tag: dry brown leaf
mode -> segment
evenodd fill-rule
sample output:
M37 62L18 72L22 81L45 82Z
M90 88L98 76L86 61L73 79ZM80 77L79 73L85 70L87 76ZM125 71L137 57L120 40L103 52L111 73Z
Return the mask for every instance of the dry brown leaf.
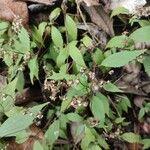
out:
M15 104L17 105L21 105L30 103L36 101L41 101L42 98L43 100L43 98L40 88L32 87L27 87L29 88L25 88L21 93L19 92L16 93L16 99Z
M94 6L95 5L99 5L99 0L77 0L78 3L83 2L88 6L86 7Z
M124 91L124 93L128 93L137 95L142 96L147 96L146 92L145 94L141 89L138 89L134 86L129 83L126 82L121 80L119 80L115 83L119 89Z
M134 99L134 103L137 107L141 108L142 107L144 102L147 98L148 97L139 96L135 96Z
M92 22L98 26L98 27L104 31L109 35L112 37L113 35L114 37L113 22L109 16L105 11L102 5L97 6L93 6L87 7L88 6L83 3L81 3L81 4L87 12L88 13L90 17Z
M143 131L148 134L150 134L150 124L149 124L146 122L145 122L142 127Z
M150 84L144 84L146 85L142 86L142 89L145 93L149 94L150 92Z
M17 2L13 0L1 0L0 3L0 19L3 20L12 22L15 18L16 16L20 16L22 18L22 22L24 25L28 23L28 11L27 4L24 2L17 1Z
M29 15L27 6L26 1L31 1L37 3L42 3L48 5L48 4L50 5L56 0L19 0L21 1L17 0L18 1L10 0L1 0L0 3L0 19L3 20L11 22L13 22L13 20L17 17L15 16L19 16L22 20L22 24L25 25L27 25L29 20Z
M15 0L18 1L22 1L27 2L27 1L31 2L44 4L47 5L52 5L54 1L57 1L55 0Z
M0 91L6 86L7 82L7 78L4 76L0 75Z

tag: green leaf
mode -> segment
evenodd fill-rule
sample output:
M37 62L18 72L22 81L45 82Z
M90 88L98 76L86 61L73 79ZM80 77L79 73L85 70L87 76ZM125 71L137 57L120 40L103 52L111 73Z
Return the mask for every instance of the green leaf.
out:
M0 135L1 139L3 137L7 137L15 135L15 133L16 133L27 128L28 127L32 124L34 119L33 116L32 116L28 114L25 115L21 114L17 114L7 119L0 127Z
M115 53L109 56L105 59L103 61L101 65L107 67L121 67L127 64L131 61L135 59L146 51L147 50L136 50L132 51L123 51Z
M76 76L74 75L67 74L68 65L66 64L65 64L61 66L60 69L59 73L52 72L52 75L49 76L48 79L57 80L75 80L76 78Z
M104 89L109 92L123 92L123 91L119 89L116 85L111 83L112 82L106 82L103 86Z
M56 47L60 48L61 50L63 47L63 40L62 36L60 32L56 27L52 26L51 31L51 36L54 43Z
M135 43L142 42L150 42L150 26L145 26L143 27L142 27L133 32L129 37L134 40Z
M101 124L104 124L105 120L105 114L109 115L109 105L108 101L106 97L100 93L97 93L95 97L94 95L92 98L91 104L90 107L91 105L91 110L95 118L99 120Z
M33 85L33 80L35 76L37 80L38 79L39 79L38 75L39 71L38 60L37 62L37 57L35 57L31 59L28 64L30 71L30 78Z
M119 124L123 122L125 119L124 117L120 117L115 119L115 123Z
M129 97L123 96L119 96L119 100L118 98L119 102L117 106L120 111L120 109L126 112L127 113L128 112L128 108L131 108L131 104L129 99L127 98Z
M100 65L103 60L104 60L104 56L102 50L101 50L97 48L95 52L92 54L92 58L95 64Z
M14 94L17 87L16 87L18 80L17 76L15 79L8 84L2 89L2 93L5 94L13 96L12 95Z
M150 56L144 56L143 64L144 66L145 71L150 77Z
M71 57L75 62L77 64L82 67L85 67L86 66L82 55L80 51L75 45L76 45L76 41L72 41L74 42L69 43L68 47L69 51L69 54Z
M111 14L111 17L121 14L129 14L129 13L128 9L127 9L123 7L118 7L114 9L113 10Z
M91 128L85 127L85 135L81 142L81 148L82 150L86 150L90 144L91 143L95 141L95 137L92 133L90 129Z
M61 114L60 118L59 116L60 125L60 129L66 130L67 129L67 125L69 122L69 121L66 115L65 114Z
M73 96L78 94L79 93L76 89L72 88L70 88L67 93L66 95L66 99L62 102L61 107L61 112L63 112L70 107Z
M63 112L70 107L72 99L72 98L69 97L67 98L62 102L61 107L61 112Z
M13 63L13 59L11 59L11 54L10 53L6 53L3 58L3 62L4 61L6 65L10 67Z
M60 126L59 123L60 125L59 120L55 120L49 127L45 134L45 137L48 141L51 146L52 146L57 139L58 139L59 135L59 130Z
M7 114L5 113L13 109L14 105L14 101L13 97L9 96L8 96L5 98L3 99L5 100L1 99L0 104L0 114L4 113Z
M139 143L140 139L140 136L134 133L130 132L126 133L125 133L121 135L121 138L126 141L130 143Z
M145 113L146 113L145 108L142 107L139 112L138 117L139 121L140 120L144 117Z
M4 34L5 31L7 31L10 24L7 22L2 21L1 23L0 21L0 35Z
M96 137L96 139L99 145L105 149L107 149L105 150L109 149L109 146L106 141L101 135L97 134Z
M82 40L81 40L86 47L90 47L94 44L92 43L93 41L89 36L85 35Z
M47 23L45 22L43 22L39 24L38 28L36 27L34 27L32 34L33 39L35 42L36 43L39 45L40 48L42 44L43 47L43 35L45 31L45 29L47 25Z
M44 149L39 141L35 141L35 142L33 146L33 150L44 150Z
M148 26L150 26L150 21L146 20L139 20L138 23L139 23L141 27Z
M127 41L127 37L124 35L120 35L122 36L116 36L110 39L111 40L107 43L106 48L115 48L113 47L120 48L124 48L125 46L125 41Z
M50 21L53 21L57 19L60 14L61 10L60 8L55 8L51 13L49 17Z
M29 35L27 31L24 27L22 27L20 33L19 31L18 37L23 47L22 51L25 53L26 52L30 51L30 40Z
M97 132L94 128L92 128L92 132L94 135L96 139L96 142L102 147L107 150L109 149L109 145L107 143L104 137Z
M110 110L109 106L109 102L107 98L107 97L102 94L98 92L96 95L103 103L105 111L105 112L109 117L109 110Z
M94 144L90 144L88 148L86 149L89 150L102 150L99 146L99 145Z
M7 107L7 109L5 109L5 114L7 117L12 117L14 114L17 114L24 110L22 107L19 107L19 106L14 106L14 104L13 105L12 104L10 104L8 106L6 106ZM7 98L6 98L7 99ZM11 102L11 101L10 101ZM12 106L11 106L12 105ZM9 106L10 106L10 107ZM9 107L9 108L8 108ZM7 110L7 111L6 111Z
M144 149L149 149L150 147L150 139L142 139L142 144L144 145L143 148Z
M49 103L45 103L43 104L29 108L28 109L26 113L27 114L22 113L22 112L15 114L7 119L0 127L0 136L1 138L4 137L16 136L17 133L29 127L33 122L36 117L36 116L43 107Z
M75 144L79 143L82 139L84 137L85 125L85 124L80 123L82 122L79 123L80 122L76 123L71 123L71 134Z
M9 23L4 21L0 21L0 30L4 30L9 27L10 24Z
M37 113L39 113L42 108L49 104L49 102L47 102L45 103L31 107L32 108L28 108L29 113L30 111L35 117Z
M73 122L79 122L83 121L83 118L79 115L75 113L68 113L67 116L68 120L69 120Z
M68 50L69 49L65 48L61 50L60 49L59 55L58 55L56 60L58 68L59 67L60 67L65 64L65 60L67 59L69 55Z
M25 142L26 140L27 142L27 138L28 139L30 135L26 130L22 130L22 131L16 133L15 137L16 135L16 137L15 141L19 144L21 144Z
M73 41L77 39L77 28L76 24L72 18L68 15L66 15L65 21L65 25L67 33L68 33L68 39L69 41Z
M16 87L18 91L22 91L24 87L25 82L24 77L24 75L22 71L19 71L17 77L18 79Z

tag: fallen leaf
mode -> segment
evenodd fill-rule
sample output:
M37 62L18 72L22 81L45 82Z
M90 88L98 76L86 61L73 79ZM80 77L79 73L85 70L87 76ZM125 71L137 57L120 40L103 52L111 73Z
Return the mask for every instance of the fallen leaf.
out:
M83 3L80 4L82 5L89 15L91 19L91 21L99 27L99 29L104 31L109 35L112 37L113 35L114 37L113 22L109 16L105 11L102 5L97 6L93 6L93 5L89 7Z
M99 0L79 0L80 2L83 1L87 6L88 7L96 5L99 5Z
M48 5L52 5L55 0L19 0L21 1L17 0L18 1L10 0L1 0L0 3L0 19L3 20L11 22L13 22L15 18L19 16L22 20L22 24L25 25L27 25L29 20L29 15L28 8L26 2L27 1L35 2L36 3L40 3Z
M22 92L17 92L16 95L16 99L15 104L18 105L28 104L28 103L36 101L41 101L42 97L43 98L40 88L34 87L27 87L29 88L25 88Z
M143 131L148 134L150 134L150 124L149 124L146 122L145 122L142 127Z
M17 1L11 0L1 0L0 5L0 19L3 20L13 22L14 19L18 16L20 16L22 18L22 22L24 25L28 23L28 14L29 16L28 11L27 4L24 2Z

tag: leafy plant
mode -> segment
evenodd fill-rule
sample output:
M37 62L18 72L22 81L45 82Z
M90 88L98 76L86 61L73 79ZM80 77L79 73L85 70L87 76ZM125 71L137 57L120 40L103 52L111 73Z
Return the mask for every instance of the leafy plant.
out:
M27 131L34 125L42 131L42 136L34 139L33 150L38 149L42 150L49 149L57 149L61 145L63 149L73 149L76 147L83 150L92 150L111 149L114 140L123 142L143 144L145 149L150 147L148 139L134 132L132 121L136 119L136 121L142 123L144 117L150 110L149 103L145 102L142 104L140 109L136 107L135 111L138 112L138 117L133 115L137 114L133 110L135 106L134 102L133 104L135 91L133 95L131 93L135 88L140 89L143 85L139 87L134 83L138 83L129 79L134 75L134 78L137 78L140 71L135 67L130 66L131 61L137 63L147 73L146 76L150 76L149 61L149 51L146 47L137 49L135 45L140 42L149 42L149 24L139 22L142 26L128 35L119 35L111 38L104 47L100 47L98 42L91 36L87 33L81 34L82 33L78 26L79 18L66 12L62 13L64 11L59 8L55 8L51 13L49 17L49 21L40 23L37 27L33 27L30 35L24 27L20 27L17 32L14 31L13 26L5 22L0 22L0 60L4 68L5 76L0 75L0 83L3 76L3 82L0 86L0 145L5 145L10 137L15 137L16 142L20 143L27 142L30 136ZM41 98L33 102L30 108L28 105L17 106L17 96L23 93L22 100L26 100L32 92L33 87L36 93L31 99L37 99L35 95L41 93ZM123 8L118 8L112 12L112 17L121 14L128 14L127 10ZM58 19L62 14L64 21L60 26ZM126 87L130 89L130 91L125 91ZM32 100L25 102L31 104ZM131 126L127 130L129 123ZM39 87L40 91L36 91Z

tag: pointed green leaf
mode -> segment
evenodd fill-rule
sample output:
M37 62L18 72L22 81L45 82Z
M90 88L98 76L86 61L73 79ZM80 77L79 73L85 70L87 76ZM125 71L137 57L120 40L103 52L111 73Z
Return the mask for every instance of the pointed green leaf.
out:
M125 133L121 135L122 139L130 143L139 143L140 139L140 136L134 133L130 132L126 133Z
M92 97L91 106L91 110L96 120L97 118L100 122L100 123L104 124L105 120L105 110L103 102L102 103L101 99L99 99L99 97L97 95Z
M150 56L144 56L143 64L144 66L145 71L150 77Z
M143 148L145 150L145 149L149 149L150 147L150 139L142 139L142 144L144 145Z
M81 122L83 119L81 116L75 113L68 113L67 116L68 120L72 121L73 122Z
M65 60L68 58L69 54L68 53L68 49L64 48L65 49L60 50L59 55L58 55L56 60L58 68L59 67L60 67L65 64Z
M51 31L51 36L54 43L56 47L60 48L61 50L63 47L63 40L62 36L60 32L56 27L52 26Z
M35 141L35 142L33 146L33 150L44 150L44 149L39 141Z
M26 52L30 51L30 40L29 35L27 31L23 26L21 29L21 30L18 35L20 41L23 47L22 51L25 53Z
M0 127L0 135L1 139L3 137L7 137L14 136L19 132L25 129L30 126L33 122L33 121L36 117L36 116L43 107L49 103L44 103L46 104L43 104L36 106L33 107L28 109L26 113L28 114L24 114L21 112L16 114L8 118Z
M55 8L51 13L49 17L50 21L52 21L56 20L59 15L60 15L61 9L59 8Z
M17 114L7 119L0 127L0 135L1 139L3 137L7 137L11 136L16 133L20 131L25 129L31 125L34 119L33 116L32 116L28 114L25 115L21 114Z
M69 42L70 41L72 41L77 39L77 28L76 24L72 18L68 15L66 15L65 21L65 25L68 35Z
M123 91L119 89L116 85L111 83L112 82L108 82L104 84L103 87L106 91L111 92L123 92Z
M82 55L79 49L75 46L76 44L76 42L74 41L70 43L69 44L68 46L69 50L69 54L71 57L75 62L77 64L82 67L85 67L86 66Z
M121 14L129 14L129 13L128 9L127 9L123 7L118 7L114 9L113 10L111 14L111 17Z
M136 50L132 51L123 51L115 53L107 57L107 58L103 60L101 65L107 67L121 67L127 64L131 61L135 59L146 51L147 50Z
M81 149L84 150L85 150L89 147L90 143L94 142L95 141L95 137L92 133L90 129L91 128L85 127L85 135L81 142Z
M143 27L142 27L133 32L129 37L134 40L135 43L142 42L150 42L150 26L145 26Z
M52 146L57 139L58 139L59 135L60 126L59 123L60 125L59 120L55 120L49 127L45 134L45 137L48 141L51 146Z
M106 48L112 48L116 47L117 48L123 48L125 46L125 42L127 38L125 35L120 35L122 36L116 36L110 39L106 46Z
M34 57L34 58L30 60L28 64L30 71L30 78L33 85L33 80L35 76L38 80L39 67L38 64L37 57Z

